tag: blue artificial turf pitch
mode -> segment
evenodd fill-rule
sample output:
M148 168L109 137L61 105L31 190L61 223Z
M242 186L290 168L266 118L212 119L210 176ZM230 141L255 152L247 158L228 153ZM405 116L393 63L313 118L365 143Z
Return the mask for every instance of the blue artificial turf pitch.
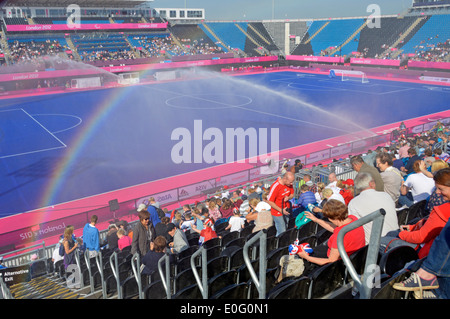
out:
M215 76L208 78L107 89L4 100L0 100L0 217L6 216L94 195L221 164L217 162L209 163L201 156L203 149L211 142L197 132L218 132L223 134L223 159L226 160L226 129L255 128L260 140L269 142L271 129L278 129L280 150L387 124L438 112L448 109L449 88L417 83L409 83L369 79L369 83L363 83L357 78L346 81L328 76L290 72L279 72L238 76ZM186 131L191 134L191 163L175 163L172 151L179 141L172 134ZM268 129L269 137L264 139L260 129Z

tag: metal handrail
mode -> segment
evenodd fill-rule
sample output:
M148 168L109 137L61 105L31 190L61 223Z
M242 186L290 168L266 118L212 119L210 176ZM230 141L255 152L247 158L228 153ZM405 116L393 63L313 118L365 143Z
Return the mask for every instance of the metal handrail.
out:
M27 253L4 259L4 264L8 267L21 266L19 265L25 264L19 261L24 260L27 262L29 261L29 255L32 255L35 251L33 250ZM9 255L18 253L22 251L30 250L37 247L42 246L44 246L42 248L38 248L38 256L40 256L39 251L39 249L43 249L45 257L47 257L47 253L48 246L46 249L45 242L45 241L40 242L42 243L38 243L31 246L15 250L7 253L1 254L0 253L0 257L3 257ZM56 247L57 244L53 245ZM50 256L52 255L50 252Z
M160 258L158 262L158 269L162 283L165 289L167 297L167 299L171 299L170 280L170 259L169 252L166 252L165 255ZM166 273L164 274L162 267L162 263L165 263L165 269Z
M207 263L207 252L204 246L202 246L191 256L190 261L191 267L198 286L202 295L203 299L208 299L208 293L209 295L208 286ZM202 279L200 279L197 268L195 263L195 259L200 255L201 255L201 261Z
M144 297L142 287L142 279L140 269L141 262L140 261L140 254L136 252L133 256L131 260L131 264L133 273L137 282L138 287L138 291L139 299L144 299Z
M259 293L259 299L265 299L266 289L266 277L267 259L266 261L267 253L267 231L268 230L264 229L260 231L247 242L245 244L243 250L244 261ZM258 240L260 241L259 254L259 280L254 269L251 263L248 251L250 246Z
M90 250L88 249L86 249L84 255L85 260L88 271L89 276L90 288L91 293L94 293L94 286L92 273L90 259Z
M121 288L120 283L120 279L118 263L118 257L117 252L113 252L110 257L110 261L111 267L112 272L116 280L117 289L118 299L123 299L122 289Z
M103 299L105 299L107 298L106 289L106 282L104 279L103 259L103 258L101 250L99 250L98 253L95 258L96 258L96 263L99 270L101 280L102 288L102 293Z
M3 299L13 299L13 297L11 293L9 288L4 281L2 276L0 276L0 300Z
M339 233L337 239L338 250L343 261L356 285L356 287L360 293L360 299L370 299L373 284L368 281L371 277L370 275L373 271L372 266L377 265L377 261L380 244L381 233L383 226L385 215L386 213L384 209L380 209L349 224L343 227ZM364 271L361 277L358 275L345 249L343 241L345 234L369 222L373 222ZM363 282L362 278L366 278Z
M84 286L84 281L83 274L81 270L80 256L79 249L77 248L72 252L74 253L74 257L76 262L77 272L79 275L79 281L80 287L77 288L83 288ZM75 283L74 288L76 285Z

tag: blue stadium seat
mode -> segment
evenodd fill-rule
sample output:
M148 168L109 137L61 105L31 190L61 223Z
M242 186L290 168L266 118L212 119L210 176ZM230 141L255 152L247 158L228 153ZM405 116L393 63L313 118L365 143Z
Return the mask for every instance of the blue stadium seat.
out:
M400 246L391 249L387 252L382 254L379 264L381 272L390 276L392 276L397 272L403 269L406 264L412 261L419 259L418 254L416 250L410 246Z

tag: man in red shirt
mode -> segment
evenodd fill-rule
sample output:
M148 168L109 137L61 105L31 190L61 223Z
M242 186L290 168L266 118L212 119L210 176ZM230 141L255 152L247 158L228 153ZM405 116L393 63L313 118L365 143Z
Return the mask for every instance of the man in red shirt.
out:
M271 185L269 194L267 198L267 202L271 207L271 213L273 217L275 227L277 231L276 236L278 236L286 230L286 226L285 217L289 215L287 208L288 201L293 198L294 194L294 189L292 185L296 176L291 172L286 172L283 176L279 178Z

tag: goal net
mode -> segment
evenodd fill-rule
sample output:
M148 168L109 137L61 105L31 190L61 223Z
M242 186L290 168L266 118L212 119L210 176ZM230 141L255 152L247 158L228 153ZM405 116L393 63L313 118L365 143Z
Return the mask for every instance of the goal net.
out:
M345 70L331 69L330 72L330 78L338 77L338 75L341 79L341 81L354 81L363 83L367 83L369 82L365 73L361 71Z

